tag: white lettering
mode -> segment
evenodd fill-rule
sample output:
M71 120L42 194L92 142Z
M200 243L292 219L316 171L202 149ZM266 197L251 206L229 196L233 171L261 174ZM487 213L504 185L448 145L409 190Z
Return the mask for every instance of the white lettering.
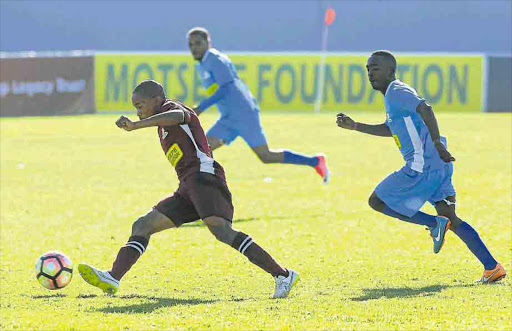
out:
M54 83L50 81L25 81L27 82L19 81L12 81L11 88L12 86L12 94L17 95L25 94L31 97L37 94L44 94L49 96L53 93L54 89Z
M3 98L9 94L10 90L10 86L9 82L0 82L0 97Z
M67 80L63 78L57 76L56 81L56 91L59 93L78 93L84 90L86 86L86 81L84 80Z

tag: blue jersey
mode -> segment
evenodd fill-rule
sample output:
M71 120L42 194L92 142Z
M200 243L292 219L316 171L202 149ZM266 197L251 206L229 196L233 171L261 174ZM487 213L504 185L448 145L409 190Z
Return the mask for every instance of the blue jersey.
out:
M243 81L239 77L235 67L229 57L215 49L209 48L198 65L199 72L203 87L205 88L212 102L208 102L209 100L205 100L206 108L215 102L222 118L238 119L247 115L248 112L252 113L259 110L257 103L249 89ZM215 92L222 92L222 94L218 93L214 96Z
M408 167L420 173L429 169L439 169L445 166L434 146L428 129L420 115L416 110L417 106L424 101L412 87L398 80L391 82L386 91L384 100L386 111L386 124L389 128L401 153Z

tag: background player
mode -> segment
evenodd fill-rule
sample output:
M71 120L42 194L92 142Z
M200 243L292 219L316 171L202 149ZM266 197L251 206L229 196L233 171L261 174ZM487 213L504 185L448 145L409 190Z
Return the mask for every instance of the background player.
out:
M443 245L445 233L449 228L463 241L484 266L484 272L480 282L485 283L492 283L506 276L505 269L493 258L475 230L467 223L461 220L455 213L455 191L451 180L455 158L447 151L445 138L440 136L437 121L432 109L410 86L396 79L396 59L389 51L375 51L367 61L368 77L373 89L380 91L384 96L386 112L386 120L383 124L373 125L356 122L342 112L337 115L337 126L377 136L393 137L406 162L404 167L390 175L379 184L369 199L370 206L377 211L392 217L416 224L425 225L429 228L434 242L434 252L438 253ZM427 200L434 205L439 216L434 216L418 211Z
M178 102L167 100L162 86L155 81L149 80L141 83L133 90L132 101L140 121L134 122L122 115L115 123L118 127L128 131L157 126L161 145L168 160L175 167L180 183L177 191L171 196L162 200L149 212L134 222L131 235L126 245L120 249L110 271L102 271L85 264L79 264L78 269L82 277L90 284L98 287L108 294L115 294L118 290L120 280L147 248L151 235L169 228L178 227L182 224L202 219L212 233L218 240L231 246L243 254L253 263L272 275L276 282L274 298L286 297L294 284L298 281L298 275L295 271L283 268L262 248L246 234L232 229L233 208L231 194L226 184L224 171L221 165L213 160L205 135L198 119L193 110Z
M258 104L247 86L240 78L234 66L228 56L211 47L209 34L207 30L199 26L190 30L187 35L190 50L194 59L199 62L199 73L203 85L210 96L194 108L197 114L201 113L213 104L217 104L221 116L208 131L207 136L211 149L214 150L224 144L228 145L239 136L243 138L263 163L283 163L313 166L326 184L329 179L329 173L324 155L308 156L287 150L281 151L270 150L260 121L260 112Z

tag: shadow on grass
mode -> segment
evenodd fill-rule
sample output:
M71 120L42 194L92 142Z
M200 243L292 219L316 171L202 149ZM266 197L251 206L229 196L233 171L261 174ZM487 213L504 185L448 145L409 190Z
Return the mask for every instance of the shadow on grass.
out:
M365 301L379 299L383 297L388 298L406 298L420 296L430 296L441 291L446 288L457 287L469 287L472 285L432 285L424 287L416 288L403 287L399 288L385 288L367 289L363 289L363 295L353 298L349 300L356 301Z
M200 220L198 221L197 221L190 223L183 224L181 227L203 227L206 225ZM259 220L259 218L251 217L253 218L245 218L237 219L233 220L233 223L237 223L248 222L252 221Z
M79 294L77 297L77 299L82 299L95 298L99 296L95 294Z
M67 296L66 294L61 293L57 293L55 294L38 295L34 295L30 297L33 299L42 299L59 298L63 298Z
M186 299L168 298L133 294L133 295L116 296L115 298L122 299L139 299L140 303L124 306L111 306L95 309L93 310L96 311L106 313L123 313L127 314L150 313L159 308L176 306L191 305L207 304L216 302L217 300Z

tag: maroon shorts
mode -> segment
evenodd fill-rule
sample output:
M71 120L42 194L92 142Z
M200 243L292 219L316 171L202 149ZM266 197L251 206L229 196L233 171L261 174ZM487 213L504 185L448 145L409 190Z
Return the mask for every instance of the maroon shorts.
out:
M217 216L232 221L234 210L232 203L232 196L225 182L220 178L211 174L202 172L198 172L187 177L181 182L177 191L171 196L160 201L154 208L156 210L168 217L178 227L183 224L206 218L212 216Z

